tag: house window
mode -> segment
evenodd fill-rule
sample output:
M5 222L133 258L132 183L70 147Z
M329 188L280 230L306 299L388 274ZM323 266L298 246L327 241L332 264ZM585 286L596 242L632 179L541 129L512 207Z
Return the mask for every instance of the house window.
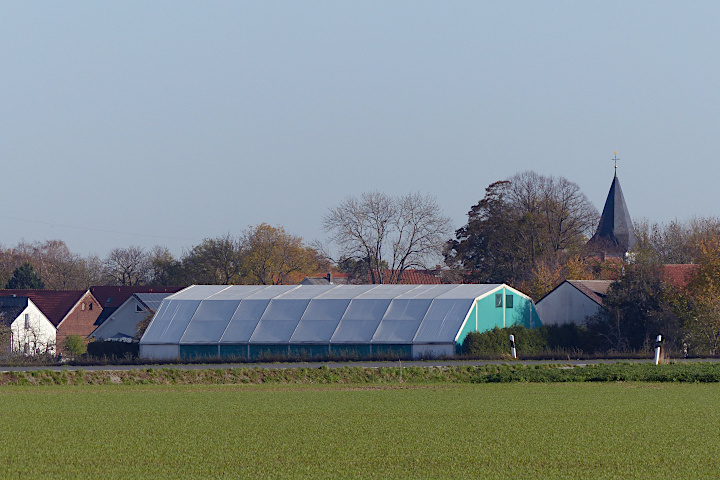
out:
M30 329L30 320L29 313L25 313L24 317L25 325L25 329L28 330Z
M140 305L136 305L136 312L143 312L144 310Z
M83 312L86 308L86 305L87 304L83 303L81 305L81 309Z
M506 294L506 308L513 308L513 295L508 294L507 296Z
M503 294L501 293L499 293L495 295L495 307L498 308L502 308L503 306Z
M89 304L89 310L93 310L93 304L91 301Z

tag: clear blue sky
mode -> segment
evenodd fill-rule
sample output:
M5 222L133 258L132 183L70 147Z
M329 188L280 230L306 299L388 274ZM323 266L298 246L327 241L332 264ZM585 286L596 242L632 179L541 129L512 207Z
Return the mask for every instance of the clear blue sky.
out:
M613 177L612 151L620 152L619 175L632 218L663 222L719 215L720 2L534 2L181 2L0 2L0 158L4 166L0 242L7 247L24 240L63 239L75 253L104 255L113 247L166 245L176 254L204 239L266 222L309 240L322 239L321 216L346 196L372 190L401 194L416 191L433 194L458 228L489 183L528 169L574 180L600 210Z

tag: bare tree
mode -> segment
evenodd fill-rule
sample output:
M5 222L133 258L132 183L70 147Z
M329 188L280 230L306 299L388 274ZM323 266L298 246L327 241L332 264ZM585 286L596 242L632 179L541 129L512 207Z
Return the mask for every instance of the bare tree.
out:
M24 241L21 241L17 247L8 248L0 247L0 274L3 284L10 278L15 270L30 259L30 254L29 256L25 250L21 251L19 247L26 245Z
M13 338L12 334L11 327L4 322L0 318L0 359L4 359L12 355L12 350Z
M426 268L429 263L434 265L441 254L444 242L450 232L450 220L442 213L433 196L416 193L395 197L375 191L362 194L358 197L348 197L339 205L331 209L323 218L323 228L331 234L330 242L338 247L341 258L365 262L368 268L371 283L400 283L404 271L410 268Z
M131 246L127 248L116 248L110 251L105 261L106 274L111 282L120 285L127 286L142 285L147 281L148 271L148 256L140 246Z
M540 253L555 252L582 245L592 234L599 218L598 211L581 191L579 186L563 177L544 176L532 171L525 171L508 178L506 199L515 210L523 227L517 229L519 236L532 260Z
M31 264L36 272L41 276L46 288L55 290L84 289L107 280L104 275L104 269L103 262L95 256L82 257L70 251L63 240L49 240L47 241L30 243L22 241L12 248L4 248L0 246L0 277L6 280L12 275L13 271L26 262Z
M45 283L46 288L57 290L87 288L87 278L84 259L79 255L71 253L64 241L60 240L49 240L44 242L37 242L30 244L31 250L31 261Z
M686 222L672 221L667 224L651 222L646 219L640 219L634 223L637 240L635 251L643 251L656 257L660 262L668 264L685 264L697 262L703 255L698 249L702 242L720 237L720 219L712 217L695 217Z
M82 271L82 282L81 289L86 289L93 285L102 285L105 277L105 266L101 258L96 255L90 255L87 257L82 259L81 265Z

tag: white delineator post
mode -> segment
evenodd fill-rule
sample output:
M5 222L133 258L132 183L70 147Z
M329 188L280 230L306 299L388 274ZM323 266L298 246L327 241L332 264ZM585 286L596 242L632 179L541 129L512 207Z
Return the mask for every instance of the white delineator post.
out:
M661 350L662 335L658 335L656 339L655 348L655 352L654 365L658 365L660 360Z
M511 354L513 359L515 359L517 358L515 342L514 335L510 334L509 337L511 348Z

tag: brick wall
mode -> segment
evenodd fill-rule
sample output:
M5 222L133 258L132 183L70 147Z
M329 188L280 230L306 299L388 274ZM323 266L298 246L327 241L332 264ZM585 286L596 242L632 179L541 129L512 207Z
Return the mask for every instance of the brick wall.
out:
M59 353L63 351L62 347L64 339L69 335L78 335L85 339L95 328L95 322L102 311L102 308L92 294L88 291L68 314L59 325L57 331L57 344Z

